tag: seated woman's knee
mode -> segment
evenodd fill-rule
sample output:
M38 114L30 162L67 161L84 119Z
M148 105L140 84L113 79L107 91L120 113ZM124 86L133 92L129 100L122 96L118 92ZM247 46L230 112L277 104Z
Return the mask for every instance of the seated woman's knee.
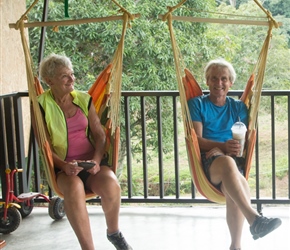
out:
M60 175L60 178L58 178L58 182L57 182L59 187L64 194L68 192L72 192L75 193L79 191L83 191L84 189L84 185L81 179L77 176L65 176L63 179Z
M114 200L119 197L120 197L121 193L121 189L119 184L117 180L113 179L109 179L111 180L107 180L105 184L104 182L104 185L101 184L97 186L93 187L96 191L101 197L106 199L107 200Z
M90 176L87 182L87 187L95 192L99 193L97 194L104 193L108 193L108 194L112 193L113 195L119 193L121 189L117 178L113 172L110 170L109 172L106 168L105 170L101 170L100 173L94 176Z
M119 193L121 190L120 185L117 179L117 178L114 177L116 176L108 176L105 182L106 182L104 186L104 188L105 186L107 191L108 189L108 192L117 193Z

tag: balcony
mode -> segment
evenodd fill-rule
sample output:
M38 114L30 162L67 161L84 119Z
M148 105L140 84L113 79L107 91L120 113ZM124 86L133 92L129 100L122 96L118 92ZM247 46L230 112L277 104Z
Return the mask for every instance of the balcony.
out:
M186 151L183 140L183 132L180 128L180 112L178 102L179 95L177 91L146 91L144 92L122 92L122 100L121 117L125 125L125 139L122 145L125 156L120 180L123 191L122 202L129 203L211 203L199 195L191 181L188 169ZM263 204L290 204L289 182L289 123L290 91L262 91L261 105L264 115L258 118L258 134L249 182L252 190L252 203L257 204L259 211ZM29 147L25 149L24 141L23 120L22 101L29 98L26 92L5 95L0 97L1 113L0 131L1 135L1 157L0 161L1 171L2 197L5 197L5 180L4 169L8 167L12 169L16 167L24 169L23 173L18 175L18 186L15 190L16 194L24 192L41 192L45 177L41 169L37 149L33 133L30 134ZM174 133L173 140L170 144L172 148L168 149L170 157L164 153L163 140L162 136L166 129L162 121L162 102L166 98L166 105L172 105L171 119ZM155 108L156 118L154 122L158 140L158 146L153 150L148 148L146 143L147 139L146 116L144 111L149 99L151 107ZM138 138L138 144L140 148L140 155L132 157L132 148L136 143L136 139L131 138L135 129L132 125L131 102L132 98L137 99L141 106L133 108L139 115L140 125L137 129L142 131L142 138ZM143 185L136 194L136 170L142 173L138 177L138 185ZM232 91L228 94L235 97L241 96L242 91ZM191 183L190 191L184 191L184 181ZM169 168L173 176L169 181L167 174ZM185 179L180 177L183 168L182 175L189 175ZM100 202L97 198L90 202ZM156 178L152 178L152 169L154 169L153 174ZM48 196L54 196L49 191ZM150 168L151 177L148 172ZM171 191L167 192L169 186Z
M122 92L122 110L121 115L125 125L125 138L124 142L126 154L120 178L123 191L121 214L120 218L122 230L132 245L139 249L189 249L191 245L196 249L227 249L230 241L230 237L225 222L225 209L224 205L213 204L201 196L195 189L187 170L185 179L183 169L188 169L186 151L183 140L183 134L179 118L180 112L178 102L179 96L177 91L151 91L147 92ZM252 241L246 222L244 228L244 240L243 246L247 249L276 249L277 244L290 248L290 242L287 236L289 225L289 209L286 205L290 204L289 191L289 123L290 91L263 91L261 104L263 109L263 116L259 117L258 134L249 182L252 193L252 203L261 211L263 206L264 215L272 217L280 217L283 221L281 228L264 239ZM45 179L38 156L37 146L33 133L30 134L28 147L25 146L23 121L27 117L22 108L23 101L28 100L28 94L25 92L0 96L0 114L1 118L0 127L0 162L2 201L6 194L5 168L23 168L23 173L17 174L15 182L15 195L25 192L42 192ZM0 238L6 240L8 249L18 249L21 239L29 249L38 249L44 245L49 249L57 244L60 249L77 249L78 244L66 218L56 223L49 217L44 199L35 199L35 207L31 215L22 221L18 229L10 235L2 235ZM105 236L105 224L98 198L87 201L91 219L93 232L98 237L95 241L96 248L108 249L112 248ZM163 125L162 103L165 98L172 106L172 113L170 118L174 127L172 147L169 153L165 154L162 136L166 129ZM146 144L147 137L146 116L144 111L148 101L154 104L156 116L155 122L158 144L154 152ZM132 138L134 131L130 106L132 98L137 99L140 105L132 110L139 112L140 116L142 135L138 143L141 147L141 154L132 156L133 148L136 144L136 139ZM230 96L241 97L242 91L230 91ZM190 191L184 191L185 180L190 183ZM169 180L167 174L168 168L173 174L173 179ZM211 237L211 241L204 241L204 232ZM142 187L137 193L136 184ZM52 197L53 193L49 190L47 196ZM152 168L156 172L152 179ZM136 171L140 173L136 182ZM55 229L62 234L54 234ZM36 237L41 230L41 235Z

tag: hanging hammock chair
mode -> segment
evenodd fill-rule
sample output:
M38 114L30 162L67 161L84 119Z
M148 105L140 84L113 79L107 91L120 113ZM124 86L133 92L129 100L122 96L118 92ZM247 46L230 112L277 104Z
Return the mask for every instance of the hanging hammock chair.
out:
M122 34L111 63L101 72L88 92L91 96L97 112L104 127L107 139L106 148L106 152L109 157L109 163L112 167L112 170L116 173L118 161L118 151L120 135L119 116L120 99L121 95L122 72L123 58L124 42L127 26L129 22L140 15L132 15L115 1L111 0L120 8L124 15L99 18L94 18L75 20L53 21L47 22L29 23L25 22L27 13L33 8L37 1L32 4L22 16L16 24L9 24L10 28L20 29L21 38L24 52L27 76L29 98L31 103L31 110L32 122L34 125L34 130L39 146L39 151L45 171L48 183L53 192L60 197L64 197L57 185L51 149L46 133L43 117L36 97L44 91L37 77L33 75L32 60L25 32L25 27L48 26L73 25L85 23L100 22L116 20L123 20L123 25ZM90 193L86 193L86 199L94 198L98 194Z
M208 22L240 24L263 25L268 25L268 32L264 42L256 64L254 70L249 79L241 99L245 103L248 108L249 116L249 123L246 138L246 143L244 155L246 160L244 172L245 178L248 179L249 175L254 148L256 140L256 135L257 117L260 101L262 87L266 65L268 49L272 35L272 29L275 25L276 29L280 24L273 19L270 13L263 8L256 0L254 0L261 9L266 13L268 20L267 22L257 21L251 21L247 20L242 22L238 20L225 20L182 17L172 16L172 12L187 1L183 0L177 5L173 7L168 7L169 11L164 15L159 17L164 21L167 21L173 50L176 74L180 98L182 116L184 127L187 152L191 175L194 185L200 193L202 195L209 200L218 203L225 203L225 198L222 192L212 185L207 178L202 167L200 151L197 137L192 122L187 102L191 98L202 95L203 93L199 85L189 70L183 66L182 57L175 38L172 24L172 20L176 20L196 22Z

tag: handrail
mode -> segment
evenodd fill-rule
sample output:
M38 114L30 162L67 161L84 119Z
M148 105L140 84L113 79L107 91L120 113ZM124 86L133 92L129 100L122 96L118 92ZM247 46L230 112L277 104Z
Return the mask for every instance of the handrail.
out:
M31 175L34 174L34 182L38 183L37 188L40 188L40 167L39 163L35 162L38 158L36 147L33 135L31 138L32 143L29 149L28 159L24 159L23 150L24 146L23 133L21 126L23 126L21 122L23 114L21 103L22 98L28 98L28 92L18 92L2 95L0 97L0 115L1 119L0 126L0 175L2 187L2 197L5 197L5 184L4 171L6 167L7 160L10 168L21 165L20 167L24 169L24 173L21 175L20 186L16 193L23 192L29 187L33 186L31 183ZM276 187L275 177L277 173L275 166L275 149L278 142L275 138L275 111L273 111L275 98L283 96L288 97L288 104L285 105L288 107L288 121L288 148L290 148L290 90L263 90L261 94L271 101L271 110L269 114L271 115L271 130L268 137L271 138L271 151L272 159L270 164L272 164L272 193L271 197L260 198L260 184L263 168L259 166L259 143L256 144L255 175L256 194L252 197L251 201L260 207L263 204L290 204L290 177L288 177L288 193L287 197L277 198L276 192L279 191ZM147 175L143 175L144 181L144 195L135 196L132 185L134 169L132 165L132 159L127 161L128 176L127 183L120 183L128 188L128 194L122 197L122 202L131 203L210 203L203 197L197 196L193 185L191 196L182 196L180 192L179 177L178 173L179 169L178 161L175 160L172 164L175 169L175 184L176 195L172 196L168 196L161 192L160 195L152 196L146 189L150 182ZM163 97L172 99L172 104L173 110L178 106L177 103L180 93L176 90L169 91L122 91L122 95L125 111L121 114L130 117L130 98L140 98L140 104L144 105L147 98L156 99L156 113L158 116L162 115L160 101ZM243 90L231 90L228 95L238 97L242 95ZM125 140L129 140L126 144L127 152L131 151L131 146L130 136ZM177 144L173 147L176 155L182 150ZM145 150L146 154L142 154L143 162L147 162L146 158L149 151ZM161 188L166 187L165 183L156 183ZM157 168L163 168L163 164L159 162ZM146 172L147 164L143 164L144 172ZM89 202L99 202L99 199L94 199ZM290 173L290 165L289 160L287 169ZM158 122L162 125L162 119L158 118ZM160 177L159 182L167 179ZM41 192L41 190L30 190L34 192ZM8 158L4 155L6 151L9 155ZM160 135L163 131L155 131ZM290 150L288 153L288 159L290 159ZM258 127L258 140L260 140L259 133ZM146 131L146 125L142 130ZM4 141L4 135L8 137ZM144 142L142 147L147 146ZM50 190L49 196L53 195ZM130 125L125 126L130 129ZM27 161L27 166L23 165ZM173 113L177 114L176 109ZM147 123L144 121L142 126ZM141 116L145 115L143 111ZM176 133L175 137L180 135ZM7 122L6 126L2 125ZM128 158L132 154L128 154ZM162 170L159 174L163 174ZM16 124L11 124L16 121Z

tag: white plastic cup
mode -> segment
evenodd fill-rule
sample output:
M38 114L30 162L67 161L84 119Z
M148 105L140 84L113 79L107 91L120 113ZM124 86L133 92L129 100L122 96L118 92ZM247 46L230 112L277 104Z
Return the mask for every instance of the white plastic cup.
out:
M234 140L238 140L241 146L240 153L236 156L240 157L244 156L243 155L245 141L245 137L247 130L247 128L245 124L241 122L237 122L232 126L231 131L232 129L232 135Z

